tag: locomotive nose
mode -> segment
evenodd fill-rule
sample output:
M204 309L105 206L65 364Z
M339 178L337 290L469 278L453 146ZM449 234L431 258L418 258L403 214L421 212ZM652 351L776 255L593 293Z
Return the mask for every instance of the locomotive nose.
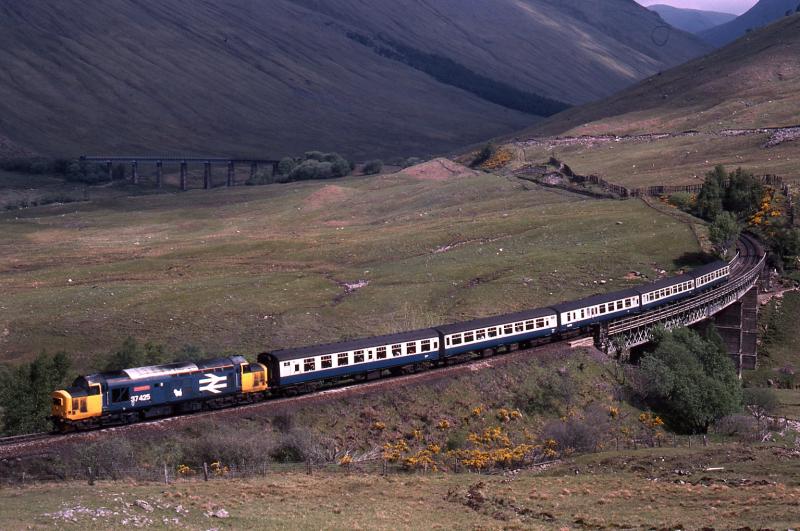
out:
M61 390L51 393L51 398L52 402L51 407L51 416L54 418L64 419L67 415L67 409L71 398L68 392Z

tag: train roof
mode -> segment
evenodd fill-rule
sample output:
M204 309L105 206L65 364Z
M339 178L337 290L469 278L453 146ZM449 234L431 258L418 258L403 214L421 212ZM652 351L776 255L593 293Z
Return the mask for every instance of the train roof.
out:
M94 382L103 381L116 381L125 380L136 381L162 377L185 373L196 372L224 366L230 366L240 364L246 364L247 360L244 357L236 355L231 357L210 359L196 362L178 362L166 364L125 369L117 371L106 372L87 376L87 380Z
M730 265L730 263L720 260L704 265L694 269L687 274L691 275L694 278L701 276L708 273L725 267Z
M637 290L633 288L604 294L596 295L575 301L570 301L551 306L551 308L560 314L566 312L578 309L585 308L601 304L631 297L637 297L640 295Z
M526 310L518 312L507 314L476 319L468 321L449 324L436 327L436 329L446 335L459 332L483 328L495 326L543 317L556 315L556 312L549 308L537 308L539 309Z
M636 291L641 294L645 294L657 290L686 282L694 279L694 277L688 273L685 273L677 276L665 278L633 288Z
M265 353L279 361L283 361L336 353L346 352L417 340L439 338L436 330L432 328L418 330L399 333L358 339L354 340L278 350Z

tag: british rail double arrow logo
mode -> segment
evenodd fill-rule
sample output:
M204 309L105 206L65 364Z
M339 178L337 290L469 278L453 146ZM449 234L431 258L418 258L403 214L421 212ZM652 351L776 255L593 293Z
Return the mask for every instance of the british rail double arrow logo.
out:
M204 374L205 378L199 380L199 384L202 384L198 391L207 391L216 394L220 394L221 390L227 387L227 376L219 376L212 374Z

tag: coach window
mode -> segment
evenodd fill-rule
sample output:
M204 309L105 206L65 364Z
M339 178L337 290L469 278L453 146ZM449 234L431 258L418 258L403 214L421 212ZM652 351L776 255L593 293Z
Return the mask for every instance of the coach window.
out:
M525 322L525 329L528 330L532 330L534 327L534 321L530 320Z
M535 323L535 326L538 330L538 328L544 328L545 326L545 320L543 319L537 319Z
M391 347L393 357L401 356L402 354L402 347L400 344L399 344L392 345L392 349Z
M360 363L364 362L364 350L358 350L354 352L354 363Z
M605 313L606 309L606 308L605 304L603 304L599 306L599 313L601 314Z
M332 356L330 355L326 355L321 357L321 367L322 369L331 368L332 366Z
M488 329L487 332L488 337L493 338L497 336L498 335L498 331L496 327L492 327Z
M421 352L427 352L431 350L431 341L429 340L425 340L421 342Z
M513 326L511 325L504 325L503 329L503 333L506 334L512 334L513 332Z
M383 359L387 358L386 347L378 347L376 351L376 355L377 359Z
M348 353L339 353L337 359L337 366L345 366L349 364L349 357Z
M313 371L315 370L315 366L316 366L314 358L309 358L304 360L304 372Z
M482 329L475 332L476 340L481 341L479 340L484 340L486 336L486 330L484 329Z
M473 342L474 340L474 336L473 332L466 332L463 334L464 342L466 343Z
M451 340L453 345L458 345L462 343L462 338L461 334L454 334Z
M520 322L521 323L515 323L514 328L516 333L517 332L523 332L524 330L524 323Z
M411 354L416 354L417 352L417 346L416 342L408 342L410 343L406 343L406 353L410 355Z

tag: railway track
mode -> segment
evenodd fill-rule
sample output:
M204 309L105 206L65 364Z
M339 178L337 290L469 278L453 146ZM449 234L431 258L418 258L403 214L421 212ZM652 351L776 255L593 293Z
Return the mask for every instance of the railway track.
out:
M566 343L588 339L591 335L581 335L557 342L547 341L527 349L509 348L498 356L486 358L467 358L425 371L387 378L380 378L365 382L340 385L315 392L291 397L276 397L250 404L240 405L217 410L205 411L143 421L128 425L111 426L90 431L65 434L45 432L11 437L0 438L0 459L47 453L47 449L52 443L94 439L105 433L127 433L133 431L152 429L159 430L209 417L239 415L267 407L276 411L359 394L364 394L380 389L386 389L445 378L460 373L469 373L517 359L521 356L533 355L549 348L570 348ZM737 245L737 253L731 262L731 279L726 285L741 280L763 265L764 252L759 242L749 234L742 234Z
M59 435L53 433L43 432L38 433L4 437L0 438L0 448L10 446L19 445L23 445L27 443L44 440Z

